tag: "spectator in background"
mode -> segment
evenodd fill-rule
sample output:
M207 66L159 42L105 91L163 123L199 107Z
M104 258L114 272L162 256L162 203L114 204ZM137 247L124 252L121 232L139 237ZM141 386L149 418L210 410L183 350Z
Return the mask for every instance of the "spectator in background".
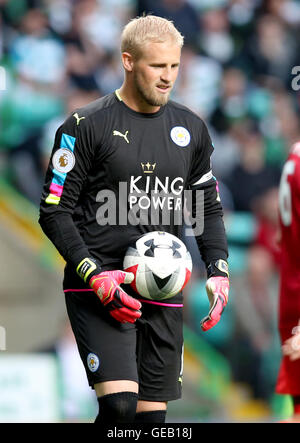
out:
M239 124L232 127L231 132L239 142L240 150L240 161L230 172L225 180L224 180L232 194L235 211L253 211L254 203L255 199L262 195L266 190L278 185L280 178L280 169L272 165L266 164L264 156L264 145L262 137L256 130L249 128L246 121L243 125Z
M85 50L81 47L75 44L66 44L66 66L69 82L72 87L82 89L90 90L94 90L98 89L96 78L96 69L98 64L95 64L95 59L91 53Z
M231 135L230 131L232 124L241 122L248 116L248 98L249 92L247 86L247 79L244 73L239 69L232 67L228 67L223 74L221 88L219 99L215 109L211 115L210 120L213 129L212 133L215 149L212 157L214 164L215 175L222 179L228 175L239 160L239 146L237 141Z
M283 22L292 26L300 24L300 6L298 0L264 0L261 5L258 9L258 13L262 15L265 14L270 14L274 16Z
M66 47L67 53L67 59L68 75L71 82L75 88L91 90L99 89L103 95L107 90L111 91L111 87L114 89L122 79L122 71L117 54L116 41L118 41L123 21L126 20L128 15L131 10L131 3L125 2L121 0L114 0L115 6L114 14L111 13L106 1L86 0L76 3L72 9L67 12L63 27L59 19L62 6L65 0L57 0L55 6L51 5L50 8L53 25L58 29Z
M230 28L229 17L225 8L212 8L205 9L201 15L201 31L198 38L199 46L203 54L216 60L223 65L230 62L234 55L235 48L233 38L230 32Z
M242 51L242 58L252 79L259 83L263 83L266 80L265 77L274 77L280 79L283 84L288 87L290 83L290 76L292 67L297 63L297 44L289 30L282 22L272 15L263 15L257 19L255 32L246 43Z
M232 122L239 121L247 117L248 112L247 91L247 79L244 73L239 69L232 67L230 67L224 70L222 79L221 90L218 104L210 120L217 132L221 134L226 134L229 130Z
M36 3L39 1L31 0L24 0L20 1L8 0L0 0L0 9L4 17L4 21L10 29L17 27L20 21L25 14L29 8L34 8ZM42 5L37 4L37 8Z
M249 115L257 124L258 129L264 139L266 163L282 168L284 162L290 145L299 139L300 131L297 111L298 107L296 97L286 90L278 79L272 78L268 78L266 85L262 88L256 86L251 88L248 101Z
M116 49L116 42L119 39L121 31L121 24L117 14L107 14L102 5L102 3L95 0L86 0L82 2L79 2L75 9L79 23L80 31L83 39L89 44L96 48L102 48L104 52L111 51Z
M295 142L299 140L300 136L300 125L299 118L297 114L297 106L294 98L289 92L279 87L276 91L273 91L273 111L275 123L279 130L281 141L281 147L282 145L280 160L280 165L282 168L285 158L289 151L289 146L292 146ZM272 134L276 133L276 129Z
M280 263L279 237L278 212L278 186L276 187L272 187L266 190L262 195L257 197L254 201L253 208L253 213L257 221L257 232L256 237L254 240L254 247L263 248L269 255L271 264L274 270L276 270Z
M12 43L10 50L10 55L16 71L22 80L28 82L34 86L44 85L47 88L54 88L62 82L65 74L65 53L63 45L52 36L49 32L47 16L39 9L30 9L24 16L21 22L20 33Z
M188 0L163 0L159 1L147 0L139 0L137 9L138 11L138 15L142 15L144 12L163 17L173 21L175 26L184 37L185 41L185 44L195 45L198 39L198 34L200 30L200 18L196 10Z
M254 17L255 11L257 7L257 2L250 0L232 0L227 6L228 15L231 26L235 27L240 29L240 35L247 35L244 33L250 30ZM245 30L244 32L241 30Z
M275 322L277 303L277 294L270 291L271 284L271 280L278 272L280 261L278 214L278 187L273 187L266 191L254 201L253 209L257 222L257 233L248 255L247 283L254 308L264 325L266 331L265 338L270 341L275 331Z
M122 69L119 58L116 52L107 53L107 54L99 68L96 73L96 82L103 96L108 93L109 91L116 90L122 81L123 77Z
M194 47L185 45L182 52L181 59L181 71L177 81L176 87L174 88L173 97L175 101L183 102L184 99L188 107L196 113L206 119L208 119L216 107L219 95L219 88L222 77L222 67L218 62L211 58L199 55Z
M42 168L39 141L43 125L61 111L62 102L61 97L62 90L65 79L65 51L63 45L53 37L49 31L47 18L40 9L29 9L23 17L20 23L20 32L11 42L7 52L16 75L15 85L4 92L0 105L1 109L2 123L6 130L1 133L1 142L8 151L9 161L15 184L19 190L35 203L39 202L39 196L43 178L41 174Z
M66 49L66 55L67 73L70 84L75 88L91 90L97 89L97 85L95 77L97 68L102 62L102 60L105 56L105 51L103 45L92 41L91 35L88 34L85 23L91 21L90 27L95 27L92 23L99 14L97 2L93 0L86 0L75 4L71 12L71 23L66 25L61 36Z

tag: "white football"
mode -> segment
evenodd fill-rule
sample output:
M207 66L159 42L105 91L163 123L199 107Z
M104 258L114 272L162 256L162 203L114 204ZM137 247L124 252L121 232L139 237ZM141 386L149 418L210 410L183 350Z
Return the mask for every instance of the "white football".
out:
M161 300L171 298L180 292L185 286L190 278L192 270L192 261L191 256L183 242L178 238L170 233L159 231L153 231L143 235L138 239L133 247L129 247L125 255L123 265L123 269L128 272L132 272L135 276L131 286L137 293L143 297L154 300Z

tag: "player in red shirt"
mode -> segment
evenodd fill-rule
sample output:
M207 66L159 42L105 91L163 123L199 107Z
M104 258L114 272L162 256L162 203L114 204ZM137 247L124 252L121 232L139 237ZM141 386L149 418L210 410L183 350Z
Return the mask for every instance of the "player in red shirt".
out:
M279 330L281 338L283 354L276 387L276 392L280 394L288 394L292 396L294 405L294 417L300 419L300 346L299 333L300 325L299 321L300 317L300 142L293 145L282 172L279 191L279 203L281 238L280 290L279 311Z

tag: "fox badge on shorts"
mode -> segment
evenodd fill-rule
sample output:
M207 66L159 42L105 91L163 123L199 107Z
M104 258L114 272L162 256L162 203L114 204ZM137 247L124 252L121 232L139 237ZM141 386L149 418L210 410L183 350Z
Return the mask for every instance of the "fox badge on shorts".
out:
M99 367L100 363L99 359L97 355L93 353L89 353L87 357L87 363L88 367L91 372L96 372Z

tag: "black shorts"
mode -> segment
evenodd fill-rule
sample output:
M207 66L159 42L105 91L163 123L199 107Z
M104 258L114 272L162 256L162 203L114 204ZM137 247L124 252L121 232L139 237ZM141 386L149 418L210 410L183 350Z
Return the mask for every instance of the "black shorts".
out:
M151 401L168 401L177 399L181 397L183 357L183 332L182 305L172 304L165 306L142 302L142 316L133 324L127 323L123 324L114 319L102 304L95 293L91 289L65 290L67 311L76 340L81 358L85 368L90 387L99 382L118 380L131 380L139 383L139 399Z

